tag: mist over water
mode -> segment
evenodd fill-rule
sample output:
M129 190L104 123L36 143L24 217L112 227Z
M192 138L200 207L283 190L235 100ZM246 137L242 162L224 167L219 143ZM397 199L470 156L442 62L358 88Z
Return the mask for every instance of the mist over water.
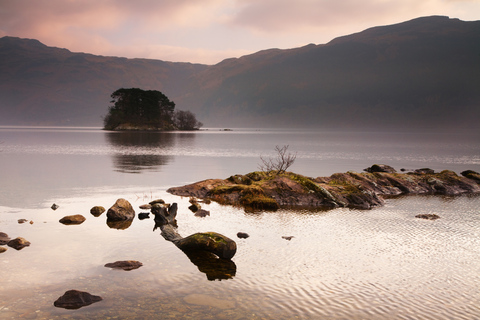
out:
M10 248L0 255L2 274L0 281L0 318L36 317L40 319L70 316L77 318L153 318L160 313L166 318L225 319L289 319L293 318L370 319L472 319L480 316L478 285L480 281L480 200L478 196L445 197L420 196L389 199L384 207L366 211L339 209L327 211L284 211L250 214L240 209L213 203L201 207L210 211L210 216L203 218L194 217L188 209L188 199L166 194L168 188L210 178L225 178L258 170L259 156L273 157L275 145L286 146L298 156L290 171L314 177L352 170L360 172L374 163L388 164L396 168L414 169L428 167L437 171L447 169L460 173L466 169L480 171L480 138L474 134L467 135L387 132L333 132L290 130L211 129L197 132L107 132L94 128L30 128L0 127L0 178L2 182L0 197L0 230L13 238L21 235L33 244L19 251ZM216 231L236 240L238 248L230 280L211 281L202 267L153 230L153 219L136 220L125 230L110 229L105 222L105 214L96 219L88 212L92 206L101 205L108 209L119 197L130 201L138 214L138 206L157 198L179 204L178 231L183 236L202 231ZM82 290L104 297L103 301L74 311L55 308L52 303L68 289ZM110 270L102 265L118 260L140 260L145 266L128 272ZM88 219L80 226L64 226L57 221L64 215L81 214ZM419 213L436 213L441 219L429 221L413 218ZM237 239L236 234L241 231L251 235L246 239ZM55 212L49 208L54 202L61 206ZM21 217L35 223L17 224ZM294 236L289 242L281 236Z

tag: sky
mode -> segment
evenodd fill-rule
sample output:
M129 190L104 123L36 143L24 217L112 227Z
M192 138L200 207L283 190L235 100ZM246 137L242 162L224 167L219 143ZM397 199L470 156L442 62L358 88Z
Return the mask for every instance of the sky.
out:
M286 49L300 47L311 43L324 44L337 37L362 31L370 27L394 24L424 16L441 15L466 21L480 20L480 0L263 0L0 0L0 37L7 36L36 39L49 46L64 48L74 52L92 53L97 55L155 59L170 61L215 64L227 58L238 57L271 48Z

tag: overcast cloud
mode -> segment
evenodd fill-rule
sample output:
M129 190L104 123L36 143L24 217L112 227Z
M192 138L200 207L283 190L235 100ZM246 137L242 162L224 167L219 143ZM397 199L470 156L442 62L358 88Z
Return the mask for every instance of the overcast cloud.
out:
M0 36L12 36L37 39L47 45L66 48L72 51L104 55L145 58L213 64L227 58L239 56L270 48L291 48L313 43L318 44L325 43L336 37L361 31L370 27L397 23L423 16L444 15L469 21L480 19L480 0L295 0L84 0L0 0Z

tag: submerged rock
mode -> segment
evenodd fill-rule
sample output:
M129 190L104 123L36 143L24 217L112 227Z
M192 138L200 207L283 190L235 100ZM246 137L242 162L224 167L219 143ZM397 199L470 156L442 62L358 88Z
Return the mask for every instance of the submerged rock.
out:
M132 206L127 200L121 198L116 200L116 202L112 207L108 209L107 214L107 218L112 221L132 220L135 216L135 212Z
M415 217L418 218L429 220L435 220L441 218L438 215L434 214L420 214L415 216Z
M190 294L184 298L184 301L189 304L199 305L212 307L220 309L230 309L235 307L236 305L235 301L226 300L215 298L211 296L202 294Z
M210 211L204 210L205 209L200 209L195 212L194 216L199 217L203 217L210 216Z
M78 309L84 306L87 306L91 304L102 300L102 297L93 295L89 293L76 290L70 290L65 292L63 296L59 297L54 303L55 308L56 307L68 309Z
M128 271L140 268L140 267L144 265L140 262L138 261L129 260L125 261L117 261L113 263L109 263L105 264L105 268L106 267L117 269L122 269L126 271Z
M91 208L90 212L93 216L98 217L104 212L107 210L102 206L95 206Z
M25 239L21 237L18 237L14 239L9 241L7 244L9 246L17 250L20 250L24 248L25 247L30 246L31 243Z
M60 223L67 225L78 225L83 223L86 219L83 215L76 214L78 215L74 215L66 216L59 220Z

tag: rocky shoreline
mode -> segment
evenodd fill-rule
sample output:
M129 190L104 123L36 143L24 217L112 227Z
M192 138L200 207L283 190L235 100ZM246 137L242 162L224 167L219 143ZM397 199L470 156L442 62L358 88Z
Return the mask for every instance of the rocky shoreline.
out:
M403 173L399 173L393 168L387 165L373 165L361 173L351 171L344 173L336 173L328 177L322 177L312 178L289 172L278 174L274 172L252 172L245 175L235 175L225 179L210 179L179 187L174 187L167 190L171 194L215 201L221 204L240 206L249 211L266 210L275 210L286 207L294 208L331 209L341 207L360 209L370 209L384 204L385 197L410 194L415 195L425 194L454 196L464 194L480 194L480 174L470 170L462 172L461 176L450 170L446 170L436 173L431 169L425 168Z

